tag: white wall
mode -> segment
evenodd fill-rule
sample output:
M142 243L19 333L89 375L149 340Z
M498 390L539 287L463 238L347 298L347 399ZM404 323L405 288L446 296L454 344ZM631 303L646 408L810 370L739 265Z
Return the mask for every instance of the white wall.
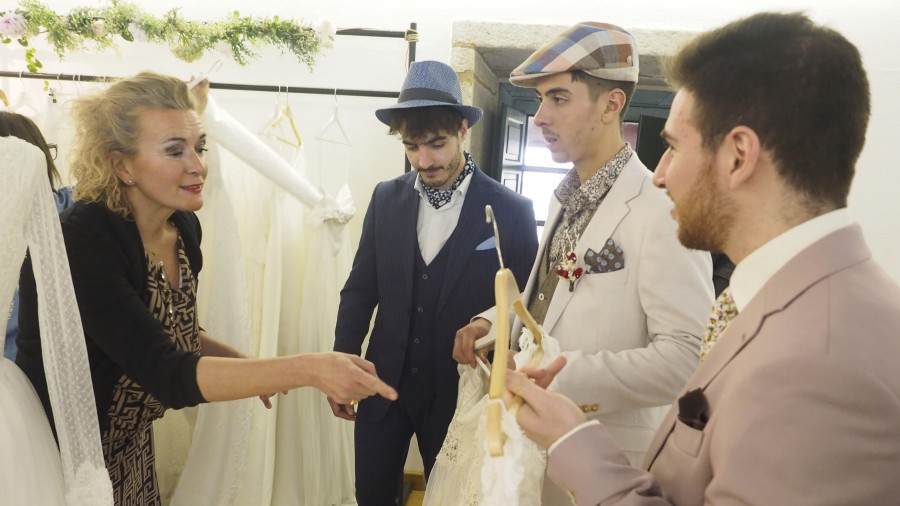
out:
M420 37L416 58L449 61L451 50L451 29L453 20L492 20L544 24L568 24L587 19L611 22L628 28L704 30L760 10L805 11L816 21L827 23L846 34L862 51L872 85L873 109L868 138L850 198L851 209L864 228L875 255L894 277L900 281L900 241L896 237L896 219L900 217L900 201L893 193L898 179L893 166L900 157L900 145L895 138L900 130L900 62L895 58L900 39L895 25L900 16L900 7L893 0L759 0L751 2L641 0L622 2L559 0L555 2L459 0L452 2L341 0L336 2L260 0L220 0L183 2L138 2L149 11L159 15L179 3L186 18L217 20L237 9L243 15L287 17L311 21L323 16L332 19L339 28L358 27L403 31L410 22L418 22ZM263 51L263 57L245 68L229 61L214 78L234 82L397 90L403 81L404 44L398 39L338 37L333 49L328 51L311 74L290 55L279 57L278 51ZM330 164L327 170L347 171L360 213L351 226L351 236L357 241L362 215L374 183L402 173L402 148L371 115L375 108L391 103L391 99L340 99L342 117L354 142L353 150L330 156L328 151L317 154L314 145L307 152L312 167L322 168L324 156ZM191 66L176 59L164 49L122 43L119 57L109 51L102 54L71 55L60 63L52 53L41 52L46 71L124 75L148 68L185 76L206 67L214 60L210 56ZM301 114L301 135L311 140L330 115L332 102L327 97L293 96L290 103ZM242 103L251 123L263 120L271 111L273 98L259 93L241 93L222 104L230 108ZM21 70L21 52L14 45L0 47L0 68ZM45 3L60 12L91 2L72 0L50 0Z

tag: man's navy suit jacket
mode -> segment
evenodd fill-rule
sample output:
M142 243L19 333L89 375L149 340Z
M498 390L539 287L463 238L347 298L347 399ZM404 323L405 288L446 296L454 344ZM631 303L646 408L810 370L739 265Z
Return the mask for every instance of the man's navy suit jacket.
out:
M410 331L415 263L418 252L417 228L418 208L422 201L415 186L417 173L413 171L376 186L365 216L360 243L347 281L342 291L336 327L334 350L358 355L369 329L373 311L377 310L365 358L374 363L380 379L396 388L402 375ZM494 281L499 265L496 249L485 244L493 235L493 226L485 221L485 205L490 204L497 220L504 263L514 274L521 290L525 285L537 251L536 221L531 201L500 184L476 168L466 194L456 230L445 246L451 248L437 308L433 339L435 368L434 373L435 396L456 399L458 375L452 352L456 331L468 324L472 317L494 305ZM360 402L358 414L360 419L373 422L382 419L390 403L378 395Z

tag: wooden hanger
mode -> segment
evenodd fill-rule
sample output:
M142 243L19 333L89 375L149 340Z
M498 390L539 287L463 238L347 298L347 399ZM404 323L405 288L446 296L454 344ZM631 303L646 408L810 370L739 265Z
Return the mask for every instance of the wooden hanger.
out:
M289 88L286 86L285 97L285 104L277 112L275 117L271 123L270 128L277 129L287 119L292 137L287 137L280 135L276 130L275 139L296 148L300 148L302 144L302 140L296 126L291 108L288 101ZM276 105L278 101L278 97L276 97Z
M7 108L9 105L9 101L7 97L7 96L3 90L0 90L0 102L2 102Z
M340 120L338 112L339 112L336 95L338 90L336 88L334 97L335 103L332 116L329 121L320 131L316 139L330 142L351 146L351 142Z
M496 337L489 389L489 399L494 402L488 402L487 425L488 447L492 457L502 456L505 437L501 427L503 394L507 391L505 382L510 339L509 310L512 308L535 338L537 348L530 362L531 366L538 366L543 357L542 338L542 330L525 306L514 275L510 269L505 268L501 252L498 226L491 206L487 205L485 209L486 221L493 224L496 247L500 264L500 268L495 275L495 301L497 310ZM523 401L521 397L515 395L507 411L514 417Z

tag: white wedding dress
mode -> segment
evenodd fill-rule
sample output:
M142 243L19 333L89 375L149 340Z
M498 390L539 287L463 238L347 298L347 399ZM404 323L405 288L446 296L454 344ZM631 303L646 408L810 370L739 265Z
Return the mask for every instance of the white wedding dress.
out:
M429 479L423 504L427 506L539 506L541 502L542 485L546 461L546 452L523 434L514 417L504 409L501 425L506 438L501 457L489 457L487 430L487 407L490 400L487 394L487 382L481 369L459 364L460 375L457 408ZM530 331L524 329L519 341L520 351L514 357L517 368L530 363L538 347ZM559 343L552 337L544 333L542 341L543 355L538 367L544 367L560 354Z
M6 359L0 360L0 505L113 505L112 489L100 449L99 430L83 332L72 285L57 213L46 172L44 153L30 144L15 137L0 137L0 180L4 181L6 192L0 216L0 307L9 308L18 281L19 269L28 247L34 267L39 305L39 318L49 395L57 421L58 449L42 406L29 380L17 366Z
M204 208L198 213L203 229L203 263L198 300L201 321L210 334L253 356L266 357L332 350L340 287L351 262L347 224L356 211L346 184L333 198L308 182L302 150L252 133L210 97L203 119L209 137L208 174ZM195 427L188 410L170 411L153 425L157 438L157 467L164 504L175 506L199 504L339 506L353 501L353 474L352 423L334 418L322 392L305 387L273 398L273 410L266 410L257 399L200 405Z

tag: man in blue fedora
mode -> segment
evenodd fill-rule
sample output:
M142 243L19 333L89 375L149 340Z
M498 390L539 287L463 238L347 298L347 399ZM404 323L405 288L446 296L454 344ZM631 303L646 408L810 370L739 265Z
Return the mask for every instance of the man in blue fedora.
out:
M425 61L411 64L397 104L376 111L376 117L400 136L413 171L376 185L365 217L359 247L341 296L334 349L360 355L364 339L369 336L366 358L374 364L380 377L399 391L397 402L374 396L356 404L338 404L329 399L334 415L355 422L356 482L357 502L362 506L396 505L411 437L416 435L427 479L441 446L456 406L458 378L457 364L452 357L455 334L474 315L494 305L494 278L499 266L492 225L485 222L485 206L491 204L500 229L500 243L505 265L513 271L521 289L524 285L538 248L533 203L482 173L462 146L471 128L482 117L482 109L462 104L460 86L456 73L444 63ZM369 334L371 318L377 306L375 321Z

